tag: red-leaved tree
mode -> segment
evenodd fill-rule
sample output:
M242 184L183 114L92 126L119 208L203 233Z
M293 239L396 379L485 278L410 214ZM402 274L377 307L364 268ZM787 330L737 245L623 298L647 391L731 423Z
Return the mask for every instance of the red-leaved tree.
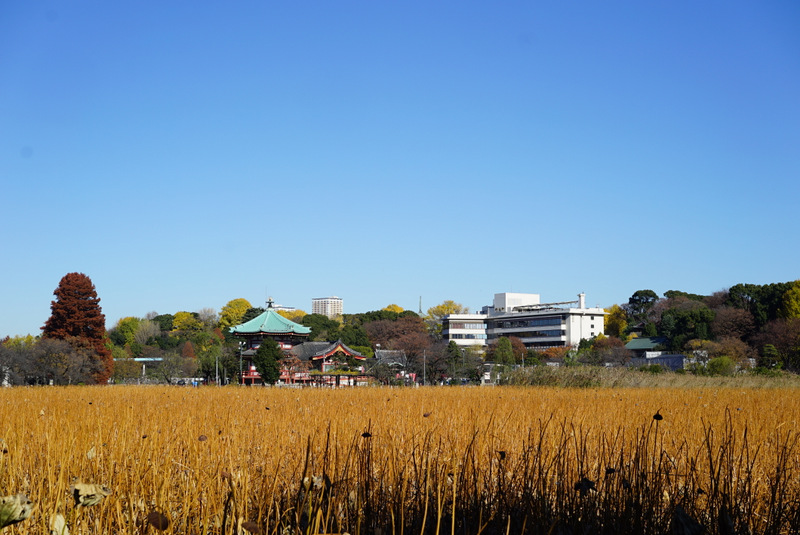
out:
M93 376L97 383L106 383L113 371L113 358L110 350L107 346L107 336L104 317L94 285L87 275L80 273L68 273L61 280L54 293L56 299L51 302L51 316L42 328L43 337L65 340L78 349L90 349L94 352L97 366Z

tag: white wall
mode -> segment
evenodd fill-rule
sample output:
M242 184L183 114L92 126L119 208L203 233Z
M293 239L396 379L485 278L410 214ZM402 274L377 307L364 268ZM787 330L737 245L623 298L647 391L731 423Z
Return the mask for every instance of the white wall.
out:
M540 304L540 294L512 293L498 293L494 295L493 306L496 311L511 312L512 307L529 306Z

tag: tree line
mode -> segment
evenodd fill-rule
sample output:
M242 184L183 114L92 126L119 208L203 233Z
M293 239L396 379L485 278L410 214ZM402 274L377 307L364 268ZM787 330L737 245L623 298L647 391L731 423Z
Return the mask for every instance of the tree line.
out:
M672 290L661 296L651 290L638 290L624 303L606 309L605 334L582 342L577 348L555 347L540 351L529 349L516 337L501 337L486 348L460 347L441 338L442 318L448 314L469 312L467 308L451 300L430 308L424 316L392 304L380 310L344 315L335 319L298 310L277 312L311 329L310 341L340 341L369 358L371 374L385 382L396 381L398 363L371 359L376 349L396 351L403 371L431 382L448 378L479 381L486 360L503 366L539 364L549 360L572 364L624 364L631 356L624 344L636 336L658 337L661 349L673 352L699 352L713 358L725 358L740 366L755 359L758 369L800 371L800 281L761 285L739 284L707 296ZM0 341L0 378L5 384L44 383L60 384L122 382L142 378L142 361L150 380L172 382L181 377L195 377L226 382L239 380L239 341L230 334L230 327L241 324L265 312L242 298L232 299L219 310L211 309L121 318L108 332L92 279L82 273L69 273L63 277L54 293L50 315L39 337L13 337Z
M639 290L632 295L625 304L609 307L605 327L606 337L625 342L636 336L656 337L660 343L659 349L671 352L704 355L709 359L726 359L732 366L745 367L754 360L758 371L783 369L795 372L800 371L800 281L759 285L755 284L738 284L710 295L701 295L672 290L661 296L651 290Z

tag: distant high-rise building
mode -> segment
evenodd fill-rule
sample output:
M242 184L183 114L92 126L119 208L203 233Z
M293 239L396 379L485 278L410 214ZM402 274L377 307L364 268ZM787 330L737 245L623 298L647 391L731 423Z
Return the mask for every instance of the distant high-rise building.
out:
M333 318L337 316L341 316L343 313L343 302L341 298L334 296L330 297L320 298L312 298L312 314L319 314L327 316L329 318Z

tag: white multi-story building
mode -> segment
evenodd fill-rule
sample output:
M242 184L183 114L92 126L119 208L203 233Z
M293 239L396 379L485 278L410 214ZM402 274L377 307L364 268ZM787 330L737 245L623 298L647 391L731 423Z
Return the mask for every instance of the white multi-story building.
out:
M499 293L494 296L493 306L484 307L481 314L462 314L446 316L443 320L443 337L460 345L486 345L503 336L514 336L520 338L527 348L563 347L577 346L582 339L589 339L604 333L604 317L606 313L601 307L586 307L584 294L579 294L576 301L549 303L541 303L539 294Z
M312 298L312 314L319 314L327 316L329 318L334 318L343 314L343 302L341 298L334 296L330 297L320 298Z
M451 340L460 346L485 346L487 342L487 314L451 314L443 318L443 338L447 340Z

